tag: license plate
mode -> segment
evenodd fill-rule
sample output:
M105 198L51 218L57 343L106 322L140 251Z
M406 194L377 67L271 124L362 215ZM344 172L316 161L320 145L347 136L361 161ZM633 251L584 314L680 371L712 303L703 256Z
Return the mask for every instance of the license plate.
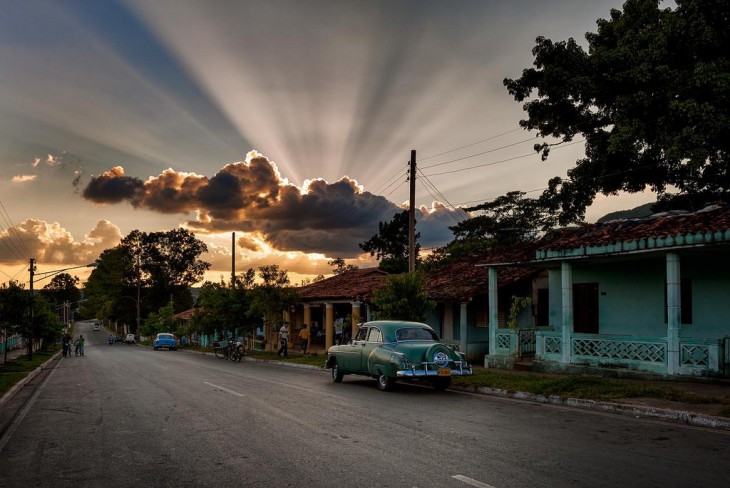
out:
M451 370L448 368L439 368L437 374L439 376L451 376Z

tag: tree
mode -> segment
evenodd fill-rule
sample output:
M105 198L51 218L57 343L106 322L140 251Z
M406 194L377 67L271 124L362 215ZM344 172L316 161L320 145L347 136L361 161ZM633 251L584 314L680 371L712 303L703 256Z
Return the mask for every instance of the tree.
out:
M409 234L409 221L408 210L396 214L390 222L379 222L379 232L366 241L359 244L359 248L380 260L379 268L387 272L395 274L408 271ZM420 250L420 245L416 242L415 251L417 257ZM416 241L421 236L418 232L415 237Z
M153 309L163 307L172 297L177 311L188 309L192 306L192 298L189 292L190 287L202 279L205 271L210 268L210 264L200 259L200 255L207 251L207 246L190 232L184 229L175 229L170 231L146 233L135 230L122 240L121 246L127 249L134 262L133 274L141 285L147 289L148 301Z
M170 231L146 233L135 230L123 239L119 246L103 252L97 261L97 268L91 273L85 289L88 301L83 308L85 313L121 321L130 324L136 323L136 306L140 307L140 316L151 310L159 310L172 300L176 313L191 308L193 301L189 288L201 279L210 265L198 257L207 250L207 246L184 228Z
M539 36L533 50L535 67L524 70L520 78L503 80L509 92L519 103L528 100L535 91L538 97L523 104L528 117L519 124L542 135L559 138L560 142L535 145L545 160L554 145L569 143L581 134L585 139L586 154L568 173L567 179L554 177L541 198L552 211L559 212L561 224L583 218L596 193L608 195L621 191L640 192L649 186L666 206L679 205L698 206L713 200L728 200L730 195L730 37L727 33L727 22L730 17L730 3L725 0L676 0L676 9L659 9L658 0L626 0L622 10L611 9L609 20L599 19L597 33L587 32L588 53L572 39L558 43Z
M339 275L351 271L359 269L358 266L350 264L346 264L343 258L338 257L330 261L328 261L328 265L333 267L333 275Z
M376 308L375 315L377 319L404 320L423 322L426 320L429 311L437 305L434 301L430 300L425 290L427 279L423 273L404 273L402 274L388 276L383 287L374 291L373 302Z
M553 228L557 223L556 215L548 210L540 199L525 198L525 192L514 191L489 202L465 209L468 213L480 211L484 213L465 220L450 228L455 238L445 246L437 249L426 259L426 264L430 269L445 264L496 245L509 245L534 240Z
M280 323L282 315L282 311L287 310L297 302L297 294L295 289L291 287L287 272L279 269L278 265L268 265L257 268L261 282L254 287L249 312L249 316L264 316L265 334L266 340L271 343L270 339L273 331Z
M31 335L29 325L28 315L30 304L30 293L22 288L16 281L10 281L9 283L0 285L0 326L4 329L6 337L16 334L20 334L29 340Z
M229 331L234 333L238 328L251 333L261 322L260 318L250 313L251 303L253 299L253 295L255 272L252 268L245 273L236 277L235 286L228 286L223 282L219 283L205 282L201 288L197 303L200 308L200 313L195 316L194 323L200 332L207 334L212 334L216 331Z
M43 287L41 294L54 304L61 304L65 302L76 303L81 299L82 294L78 286L80 279L67 273L62 273L53 277L48 284Z
M171 299L166 306L160 308L157 312L150 313L142 325L141 333L147 336L153 336L161 332L171 332L174 328L174 319L173 321L174 309L173 302Z

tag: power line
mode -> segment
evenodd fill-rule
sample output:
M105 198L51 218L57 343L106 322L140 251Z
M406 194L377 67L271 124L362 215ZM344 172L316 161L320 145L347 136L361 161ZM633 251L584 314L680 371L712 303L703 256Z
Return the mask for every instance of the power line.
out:
M477 165L469 167L456 170L447 171L439 173L432 173L427 176L436 176L460 172L478 168L483 167L491 166L529 157L537 155L534 151L526 154L491 162ZM577 144L585 141L585 139L581 139L576 141L559 146L552 150L556 150Z
M419 161L424 161L429 159L447 154L476 145L495 139L500 137L523 129L520 127L494 136L466 145L447 151L437 154L429 156L424 158L420 158Z
M428 169L434 167L452 163L460 161L482 155L498 151L504 149L522 144L526 142L532 141L536 138L532 137L517 142L499 147L478 153L463 157L442 162L423 167L423 169Z

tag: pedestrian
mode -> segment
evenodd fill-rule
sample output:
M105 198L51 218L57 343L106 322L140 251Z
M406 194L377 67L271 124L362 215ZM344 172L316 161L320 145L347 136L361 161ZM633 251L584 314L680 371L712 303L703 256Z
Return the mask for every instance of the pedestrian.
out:
M289 333L288 328L288 322L284 322L279 331L279 335L280 347L276 355L287 357L288 351L288 337Z
M335 332L335 343L338 344L342 344L343 331L344 327L344 318L342 317L338 317L334 324Z
M82 334L74 343L76 347L75 352L76 356L80 355L83 356L84 354L84 346L85 340Z
M310 332L307 324L303 324L303 326L299 333L299 338L302 352L305 356L307 353L307 349L310 336Z
M67 333L63 335L62 341L63 353L63 357L70 357L70 352L71 338Z

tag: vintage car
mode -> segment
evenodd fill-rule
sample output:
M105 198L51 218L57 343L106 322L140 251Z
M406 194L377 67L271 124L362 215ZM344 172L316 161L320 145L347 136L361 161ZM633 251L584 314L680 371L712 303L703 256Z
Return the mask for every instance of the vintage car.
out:
M153 342L153 349L157 350L161 348L166 348L169 350L176 350L177 344L173 334L169 333L158 333L155 338Z
M333 346L328 349L326 368L331 369L333 382L340 383L347 374L365 375L376 378L378 388L383 391L391 390L396 380L427 380L437 389L445 389L450 385L452 376L472 375L472 370L462 353L441 342L432 328L424 323L401 321L371 321L363 324L354 339L347 344Z

